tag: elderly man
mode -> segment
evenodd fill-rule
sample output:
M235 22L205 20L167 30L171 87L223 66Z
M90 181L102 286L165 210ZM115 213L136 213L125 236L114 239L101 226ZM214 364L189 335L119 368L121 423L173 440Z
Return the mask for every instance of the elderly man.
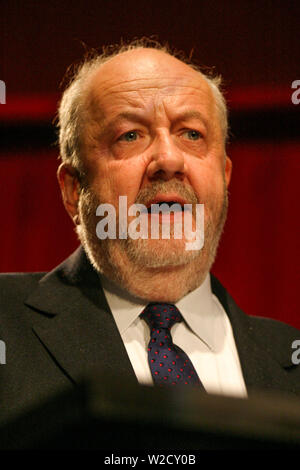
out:
M227 190L231 174L231 162L226 153L227 120L226 105L219 87L220 80L205 75L164 48L156 45L138 42L85 62L77 72L63 95L59 110L59 123L61 158L58 176L65 208L73 220L82 246L68 259L49 274L2 275L1 335L7 347L7 364L1 366L3 400L8 410L20 410L60 390L75 385L80 376L94 367L131 377L141 383L183 387L193 386L202 391L246 397L256 390L270 390L300 395L299 369L292 361L292 343L300 334L294 328L276 321L246 316L210 272L227 213ZM195 249L186 249L190 238L184 230L176 238L175 227L186 217L190 219L193 237L202 227L198 224L196 207L204 207L204 244ZM143 237L131 237L119 228L122 223L127 226L136 218L127 209L139 204L146 208L140 219L146 228ZM108 207L114 207L113 237L98 229ZM150 228L153 219L159 229L159 235L153 238ZM127 201L125 222L121 217L121 201ZM170 237L163 237L162 230L169 219ZM154 214L151 207L163 205L165 211Z

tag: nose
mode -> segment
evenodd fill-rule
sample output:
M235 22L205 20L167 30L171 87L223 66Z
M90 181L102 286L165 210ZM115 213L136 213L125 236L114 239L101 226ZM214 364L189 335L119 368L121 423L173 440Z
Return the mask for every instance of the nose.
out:
M172 136L167 132L165 132L156 137L150 148L151 155L151 159L147 169L147 175L149 179L154 179L158 178L166 180L166 181L175 177L179 179L183 179L185 174L185 164L183 152L179 149L173 141Z

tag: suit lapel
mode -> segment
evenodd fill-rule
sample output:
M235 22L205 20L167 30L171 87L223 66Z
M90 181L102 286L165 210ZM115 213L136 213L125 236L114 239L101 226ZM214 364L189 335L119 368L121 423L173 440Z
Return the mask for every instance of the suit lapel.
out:
M82 248L79 248L67 261L41 279L38 287L26 300L25 304L35 310L33 325L33 330L49 354L61 369L73 382L77 382L83 376L92 371L99 370L99 373L116 373L130 377L135 378L127 353L102 290L98 276L87 260Z
M291 360L290 346L292 341L290 334L286 339L286 344L280 347L278 340L275 335L269 343L270 338L264 337L264 331L269 326L262 328L261 319L249 317L241 310L217 279L212 276L212 290L219 299L228 315L230 320L239 356L242 370L245 382L249 395L255 393L259 390L269 390L291 393L291 383L287 375L288 368L293 367ZM295 393L299 394L299 390L295 389Z

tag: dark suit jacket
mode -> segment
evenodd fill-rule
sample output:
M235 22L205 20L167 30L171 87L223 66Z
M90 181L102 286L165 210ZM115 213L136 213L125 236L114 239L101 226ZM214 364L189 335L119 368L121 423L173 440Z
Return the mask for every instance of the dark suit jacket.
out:
M64 262L48 274L37 273L23 274L8 274L0 276L0 339L6 342L6 364L0 365L0 413L4 422L29 407L64 389L72 388L91 368L99 367L102 373L104 369L113 374L118 368L118 374L136 378L131 364L100 285L98 276L88 261L82 248L79 248ZM212 276L212 289L224 307L231 322L246 386L249 394L257 390L273 390L300 396L300 368L291 362L292 350L291 346L293 341L300 338L300 331L283 323L270 319L246 316L238 307L220 283Z

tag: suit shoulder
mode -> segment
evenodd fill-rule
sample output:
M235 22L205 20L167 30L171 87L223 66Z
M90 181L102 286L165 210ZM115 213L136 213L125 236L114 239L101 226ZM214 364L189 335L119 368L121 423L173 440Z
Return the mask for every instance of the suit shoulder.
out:
M4 303L5 306L11 300L15 302L18 301L23 301L27 296L31 290L35 288L39 281L45 274L41 272L39 273L4 273L0 274L0 305Z
M229 293L215 276L211 275L211 280L213 293L215 294L225 310L228 314L232 310L238 313L239 319L243 318L247 322L248 326L252 332L266 339L270 337L286 338L286 337L290 338L294 336L300 338L300 330L282 321L273 319L269 317L260 315L250 315L243 312Z
M256 342L273 356L284 366L292 366L292 354L295 347L295 341L300 339L300 330L284 322L270 318L249 316L249 324ZM298 373L300 370L298 367Z
M297 335L296 336L300 337L300 330L282 321L266 317L260 316L252 316L248 315L249 321L252 328L259 329L266 338L275 334L276 336L279 335L282 337L289 336L289 337Z
M35 283L39 281L46 273L47 272L27 272L25 273L19 272L17 273L0 273L0 285L15 285L22 284Z

